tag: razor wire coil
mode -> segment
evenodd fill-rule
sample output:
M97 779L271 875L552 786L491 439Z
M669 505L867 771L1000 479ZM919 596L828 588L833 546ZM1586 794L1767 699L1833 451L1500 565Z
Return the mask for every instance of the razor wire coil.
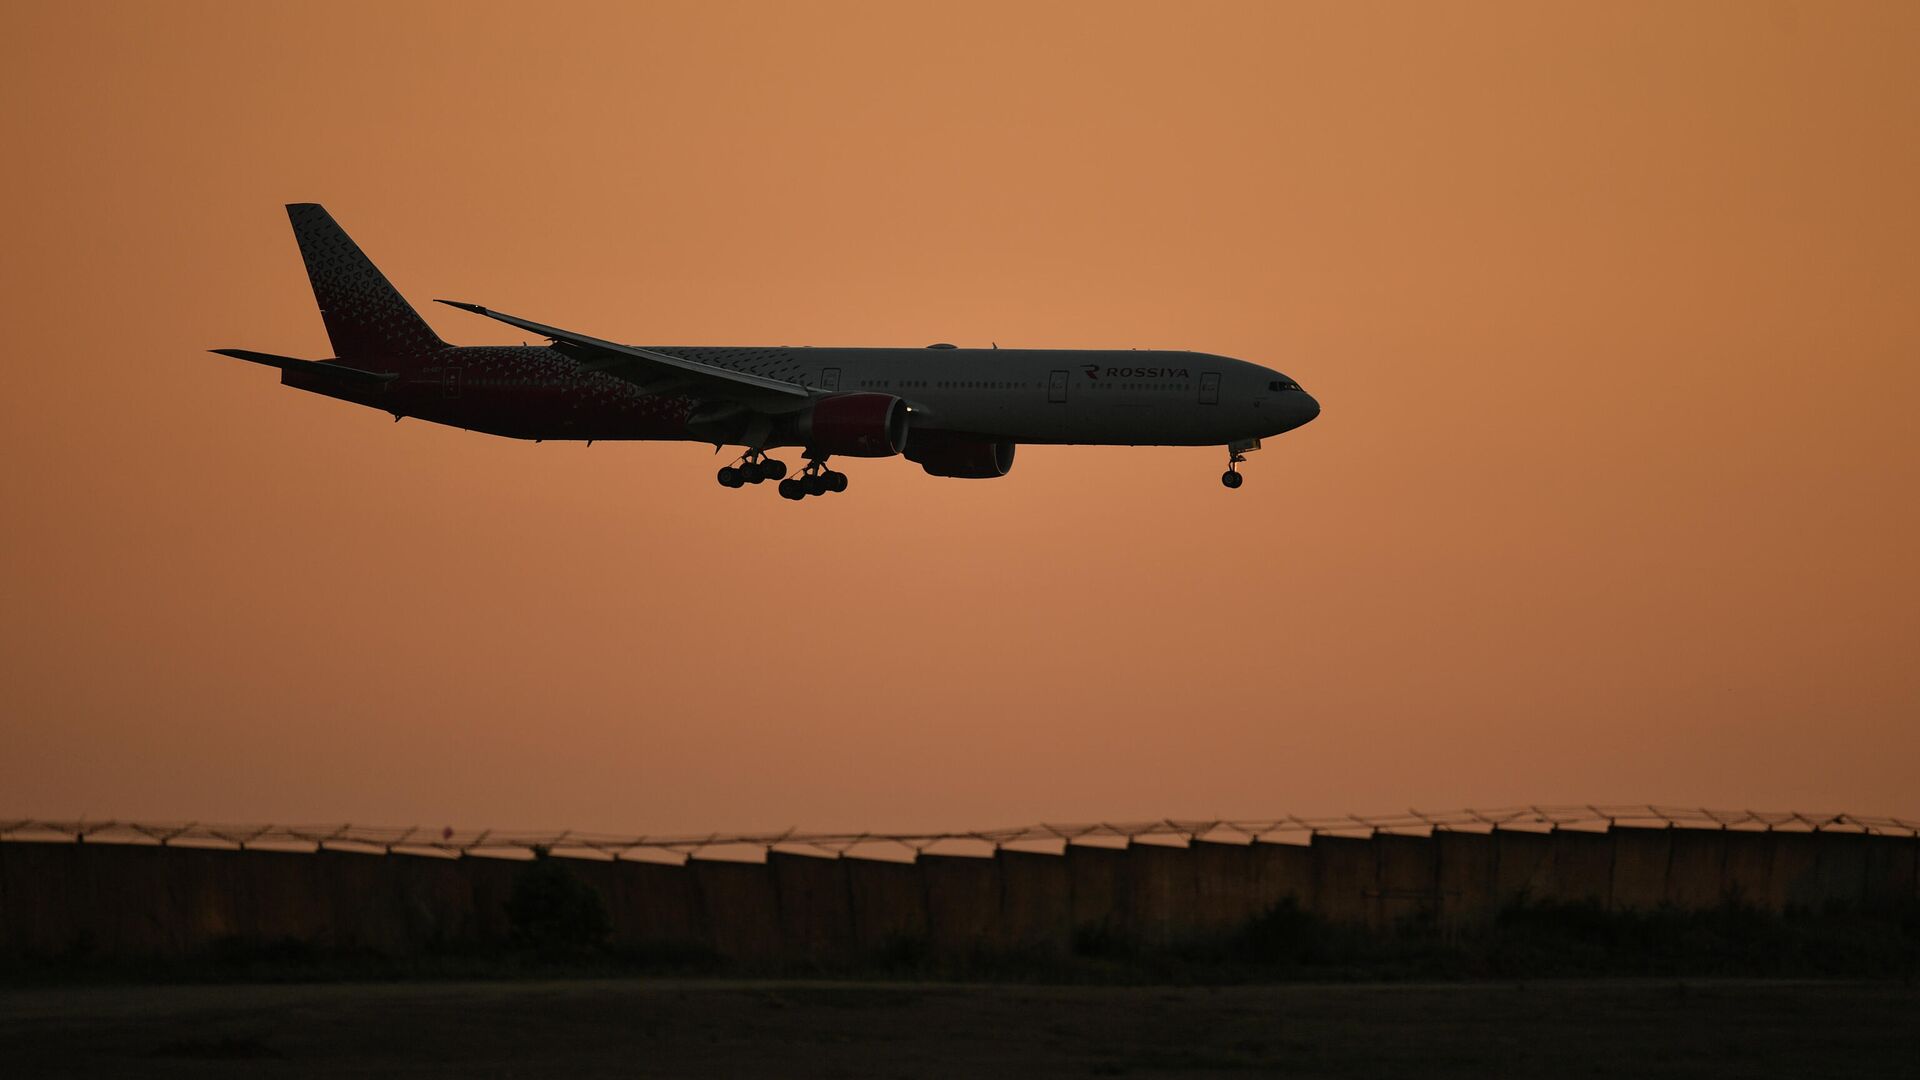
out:
M676 835L624 835L574 831L527 831L355 825L255 825L27 819L0 819L0 840L139 844L237 849L347 850L456 856L479 855L522 857L548 853L603 858L687 858L715 849L808 849L840 856L857 853L916 854L947 844L1000 848L1021 845L1235 842L1283 842L1303 836L1395 833L1426 836L1435 832L1612 827L1616 824L1714 829L1815 832L1837 831L1920 838L1920 821L1843 813L1732 811L1652 805L1534 805L1496 809L1305 817L1293 815L1262 819L1178 819L1070 824L1049 823L985 830L909 832L803 832L797 829L730 834Z

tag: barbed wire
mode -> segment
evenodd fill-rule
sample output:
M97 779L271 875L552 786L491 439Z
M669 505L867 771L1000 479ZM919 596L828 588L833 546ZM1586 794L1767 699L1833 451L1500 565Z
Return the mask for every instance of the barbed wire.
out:
M1035 825L970 831L881 833L779 831L775 832L665 836L605 834L566 830L551 832L350 825L253 825L26 819L0 819L0 841L144 844L244 849L348 850L456 855L529 855L546 852L620 859L652 854L684 858L712 849L757 848L764 852L802 847L837 855L882 848L920 853L945 845L1000 847L1030 845L1286 841L1299 836L1373 834L1428 835L1436 831L1604 827L1620 824L1694 828L1808 832L1829 831L1920 837L1920 821L1839 813L1732 811L1652 805L1596 805L1588 804L1357 815L1231 820L1164 819L1151 821Z

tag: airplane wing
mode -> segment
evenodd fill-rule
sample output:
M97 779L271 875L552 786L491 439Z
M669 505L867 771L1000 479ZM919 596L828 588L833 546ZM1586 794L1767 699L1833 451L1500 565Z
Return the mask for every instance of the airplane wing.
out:
M442 299L437 302L493 319L546 337L557 343L600 357L605 363L594 363L592 367L641 384L656 383L664 379L688 383L719 396L738 398L775 394L805 399L810 395L806 386L713 365L644 348L616 343L501 313L479 305Z

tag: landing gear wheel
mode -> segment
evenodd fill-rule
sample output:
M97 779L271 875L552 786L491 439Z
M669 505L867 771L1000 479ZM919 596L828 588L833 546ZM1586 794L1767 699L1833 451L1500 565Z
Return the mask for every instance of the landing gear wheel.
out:
M1258 439L1236 441L1228 445L1229 461L1227 469L1221 478L1223 485L1230 490L1238 489L1243 484L1243 476L1237 472L1237 465L1245 460L1244 452L1260 448Z
M780 480L787 476L787 467L783 462L766 457L763 451L748 451L740 461L719 471L718 479L723 487L738 488L747 484L757 484L770 480Z
M846 490L848 481L845 475L829 469L825 463L825 456L814 456L810 454L796 475L787 477L780 482L779 491L784 498L793 500ZM785 475L786 467L782 462L768 460L763 467L779 471L773 475Z

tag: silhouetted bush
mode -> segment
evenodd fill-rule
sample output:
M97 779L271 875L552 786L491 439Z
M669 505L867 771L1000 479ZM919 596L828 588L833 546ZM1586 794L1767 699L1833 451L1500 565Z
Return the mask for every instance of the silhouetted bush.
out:
M543 851L517 874L505 907L514 943L546 952L575 952L603 946L612 931L609 916L599 894L569 871L562 860L548 857Z
M0 955L0 987L12 982L231 979L541 978L656 973L696 975L791 974L1083 984L1212 984L1301 980L1324 981L1626 976L1920 978L1920 903L1882 909L1836 906L1773 913L1737 903L1706 910L1611 910L1597 903L1518 901L1481 923L1454 927L1424 915L1401 919L1389 930L1331 922L1289 899L1236 927L1159 944L1140 943L1112 925L1083 925L1066 948L936 950L924 935L906 935L840 963L727 962L703 942L610 942L610 919L597 891L571 872L566 859L539 858L519 868L505 907L511 938L446 940L421 950L386 952L321 940L224 938L187 957L110 956L81 946L42 956Z
M1073 932L1071 951L1075 957L1094 959L1122 959L1132 956L1135 951L1131 944L1107 922L1086 924L1076 927Z
M1296 900L1289 897L1244 925L1226 940L1225 958L1244 963L1267 965L1329 963L1352 951L1352 933L1300 907Z

